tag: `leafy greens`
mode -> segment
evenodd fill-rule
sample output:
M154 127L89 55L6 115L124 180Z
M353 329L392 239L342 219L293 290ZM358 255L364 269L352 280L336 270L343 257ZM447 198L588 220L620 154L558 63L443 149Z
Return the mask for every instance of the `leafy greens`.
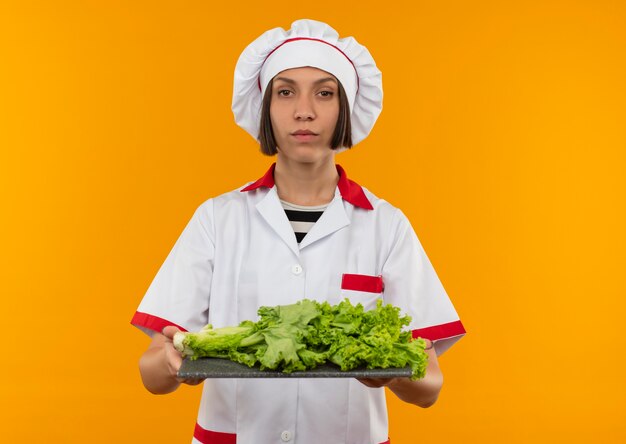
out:
M258 309L259 320L254 322L247 320L234 327L213 328L210 324L197 333L177 333L174 338L174 346L186 357L193 359L208 357L229 359L252 367L258 364L261 370L270 369L288 373L310 369L328 361L337 365L344 371L359 367L376 368L404 367L410 364L412 371L411 379L424 378L428 361L423 338L413 339L410 332L401 329L409 325L411 318L407 316L400 316L400 309L389 304L385 305L379 300L375 309L366 311L360 303L355 306L347 299L332 307L329 303L304 299L294 304L270 307L264 306Z

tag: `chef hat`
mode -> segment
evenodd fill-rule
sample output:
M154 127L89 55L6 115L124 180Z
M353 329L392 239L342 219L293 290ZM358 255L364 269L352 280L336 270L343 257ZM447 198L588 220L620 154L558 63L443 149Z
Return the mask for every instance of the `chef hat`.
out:
M352 139L353 144L360 142L369 134L382 109L382 76L368 50L352 37L340 38L337 32L326 23L304 19L293 22L290 30L275 28L267 31L247 46L239 58L235 70L232 108L236 123L258 140L263 95L270 80L277 74L287 69L306 66L318 68L334 75L341 83L347 95L351 117Z

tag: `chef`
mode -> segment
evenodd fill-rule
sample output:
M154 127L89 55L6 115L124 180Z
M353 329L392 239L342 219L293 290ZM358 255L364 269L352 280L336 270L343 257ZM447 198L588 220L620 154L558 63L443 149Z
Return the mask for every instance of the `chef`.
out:
M280 27L266 32L244 49L236 65L232 108L237 122L258 141L264 154L275 157L275 162L260 178L226 194L208 200L199 206L156 275L131 322L153 338L139 362L144 386L153 393L172 393L181 383L197 384L201 381L177 379L182 356L171 345L175 331L197 331L210 322L216 328L256 319L259 306L289 304L305 298L336 304L345 298L373 309L378 299L401 308L402 312L411 316L413 336L427 338L429 362L425 378L414 382L407 378L371 379L320 379L310 378L206 379L192 442L205 444L326 443L380 444L389 442L384 385L404 401L428 408L437 398L443 381L437 358L466 332L455 310L404 213L350 179L344 169L334 162L336 154L357 144L369 134L382 108L382 76L368 50L353 38L340 38L335 30L323 23L311 20L297 20L287 32Z

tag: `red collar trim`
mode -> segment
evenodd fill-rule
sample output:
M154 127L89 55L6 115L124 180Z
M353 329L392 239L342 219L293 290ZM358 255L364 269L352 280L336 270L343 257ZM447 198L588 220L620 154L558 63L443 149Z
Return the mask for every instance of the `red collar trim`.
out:
M340 176L338 186L342 198L353 205L368 210L373 210L373 207L367 198L361 186L348 178L344 170L340 165L335 165Z
M272 188L275 184L273 176L276 164L274 162L270 167L268 171L259 179L255 182L247 186L240 191L243 192L254 190L261 187Z
M361 186L348 178L344 170L340 165L336 165L339 176L338 188L343 200L348 202L357 207L369 210L373 210L373 206L367 198ZM241 192L251 191L261 187L270 188L274 187L275 183L274 178L275 162L264 175L258 180L242 189Z

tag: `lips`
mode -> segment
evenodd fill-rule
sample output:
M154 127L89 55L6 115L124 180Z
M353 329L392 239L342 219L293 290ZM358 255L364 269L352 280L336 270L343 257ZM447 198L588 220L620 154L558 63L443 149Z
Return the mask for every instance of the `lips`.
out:
M298 130L294 132L293 131L292 135L297 136L297 135L306 136L310 136L317 135L317 134L309 130Z
M318 134L310 130L305 129L301 129L291 133L291 137L292 137L297 141L302 143L306 143L311 142L315 140L317 140Z

